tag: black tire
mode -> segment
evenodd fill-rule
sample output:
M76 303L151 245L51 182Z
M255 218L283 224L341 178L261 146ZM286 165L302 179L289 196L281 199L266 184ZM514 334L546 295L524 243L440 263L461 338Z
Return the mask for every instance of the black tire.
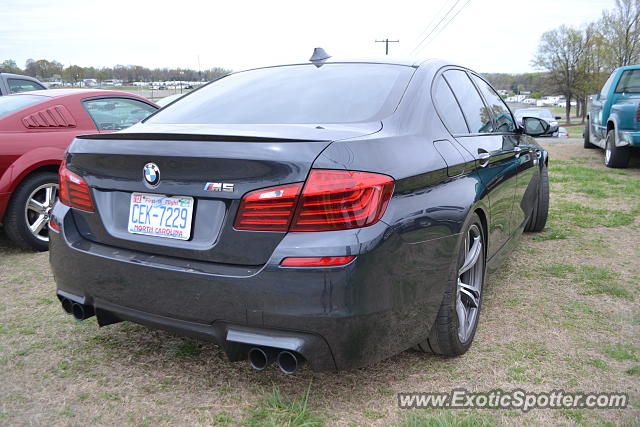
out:
M476 310L473 324L467 330L466 339L462 340L460 336L460 327L459 316L456 309L459 297L457 279L445 292L438 314L427 339L415 346L419 350L427 353L448 356L458 356L463 354L470 348L477 328L482 300L482 291L484 287L486 254L485 235L481 221L477 214L473 214L464 232L463 236L471 236L472 230L479 230L478 234L481 244L479 251L479 258L471 269L461 275L457 275L464 263L468 248L464 241L461 245L457 267L456 276L466 282L471 283L470 276L465 278L465 274L473 273L474 280L478 280L476 287L479 291L477 299Z
M615 130L608 130L605 149L605 165L610 168L625 168L628 166L630 158L630 150L629 146L616 147L615 142Z
M37 238L31 231L27 222L27 216L25 212L27 204L33 192L41 187L53 184L57 187L58 181L58 175L52 172L41 172L30 176L21 183L14 192L4 218L4 229L6 234L15 244L24 249L28 249L42 251L48 250L48 238L45 240ZM41 234L46 236L48 224L44 225ZM48 220L48 211L47 209L46 217Z
M597 148L597 146L591 143L590 140L590 127L589 120L587 117L586 127L585 125L584 134L584 148L587 149L592 149Z
M543 165L541 169L540 182L538 190L538 197L531 216L524 229L525 232L540 232L545 228L548 216L549 202L549 186L547 165Z

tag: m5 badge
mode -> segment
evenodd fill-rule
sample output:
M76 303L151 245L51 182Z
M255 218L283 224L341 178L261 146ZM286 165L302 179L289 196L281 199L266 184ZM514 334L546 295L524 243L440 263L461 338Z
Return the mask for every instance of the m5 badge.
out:
M234 184L227 183L213 182L209 182L205 184L204 190L207 191L216 191L233 192L234 190Z

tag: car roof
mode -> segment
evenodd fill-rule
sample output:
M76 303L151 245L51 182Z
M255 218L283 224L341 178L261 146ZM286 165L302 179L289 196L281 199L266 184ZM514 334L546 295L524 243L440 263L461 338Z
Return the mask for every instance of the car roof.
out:
M42 90L22 92L8 95L11 96L36 95L51 98L72 97L85 98L91 96L123 96L130 97L146 101L153 104L153 101L147 99L138 95L124 91L120 91L97 89L50 89L46 90Z
M434 59L421 59L397 57L365 57L361 58L343 57L331 57L326 60L317 62L316 65L325 64L342 64L346 63L351 64L382 64L408 66L416 68L428 62L438 61ZM315 62L307 61L305 62L296 62L276 64L265 65L237 71L238 72L279 67L299 65L306 65L313 64Z

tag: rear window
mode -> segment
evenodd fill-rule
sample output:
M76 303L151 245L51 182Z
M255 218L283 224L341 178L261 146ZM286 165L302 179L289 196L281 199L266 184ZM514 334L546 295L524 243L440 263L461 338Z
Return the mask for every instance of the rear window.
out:
M29 80L21 79L16 79L8 78L8 84L10 93L19 93L46 89L45 87L35 82Z
M395 110L414 71L411 67L383 64L337 64L317 66L313 64L267 68L235 73L216 81L168 106L146 121L150 123L223 124L293 124L316 123L352 123L379 119L390 114Z
M48 99L47 97L36 95L25 95L13 96L9 95L7 96L0 96L0 118L7 116L19 110L44 101Z
M624 71L615 89L615 93L640 93L640 69L635 70L628 70Z

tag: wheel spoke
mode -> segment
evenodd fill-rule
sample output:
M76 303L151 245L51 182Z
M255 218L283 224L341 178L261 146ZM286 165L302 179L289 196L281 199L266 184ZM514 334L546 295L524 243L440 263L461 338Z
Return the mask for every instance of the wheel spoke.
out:
M477 236L473 238L473 243L471 247L466 254L466 257L462 267L461 267L459 271L459 275L461 275L472 268L476 263L481 255L482 245L480 237Z
M467 290L461 287L460 291L461 295L465 295L469 300L470 304L469 305L474 308L478 308L479 304L479 298L474 293Z
M39 214L44 214L46 209L45 205L44 205L38 201L32 198L28 202L28 209L38 213Z
M45 204L47 207L51 207L54 203L56 198L57 191L55 186L51 186L46 188L45 193Z
M458 319L458 333L461 341L465 341L467 332L467 313L466 309L459 296L458 295L456 302L456 311Z
M46 224L47 222L45 215L40 215L33 224L32 223L29 227L32 233L36 235L40 233Z

